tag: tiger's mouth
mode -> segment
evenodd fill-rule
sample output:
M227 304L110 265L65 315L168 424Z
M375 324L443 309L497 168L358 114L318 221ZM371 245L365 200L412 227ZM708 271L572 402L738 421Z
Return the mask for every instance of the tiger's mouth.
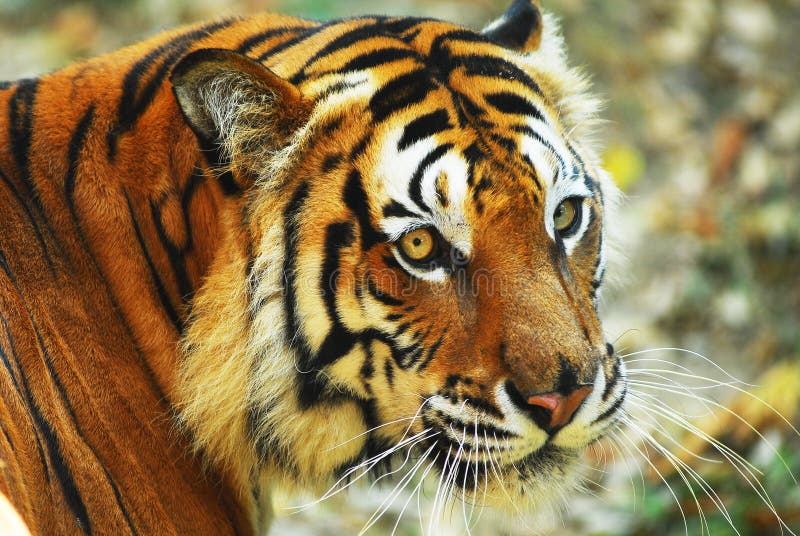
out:
M559 498L567 495L566 491L576 488L580 480L576 467L579 461L582 449L569 449L546 443L531 451L526 449L503 445L504 438L492 436L478 424L478 434L486 432L483 438L468 434L457 441L452 433L443 429L433 430L426 439L418 444L415 466L425 468L423 476L427 475L435 467L438 476L434 478L435 495L441 501L460 501L477 506L492 506L507 511L519 510L523 501L541 505L545 503L556 504Z
M615 426L626 395L624 375L616 371L608 380L600 370L594 383L594 392L575 413L571 421L559 427L545 430L533 419L510 402L503 384L496 386L494 402L479 398L456 398L447 395L429 397L420 412L421 427L415 447L418 463L438 468L440 486L447 486L477 500L494 497L493 503L508 504L508 499L525 496L538 489L557 483L570 488L579 478L574 470L587 446L600 439Z

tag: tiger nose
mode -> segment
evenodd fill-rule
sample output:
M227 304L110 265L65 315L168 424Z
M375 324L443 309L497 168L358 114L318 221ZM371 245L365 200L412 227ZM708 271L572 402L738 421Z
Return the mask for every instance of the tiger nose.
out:
M549 412L549 425L546 429L549 431L557 429L562 427L569 423L573 416L584 400L593 390L593 386L589 385L575 389L572 393L565 396L560 393L556 392L545 393L532 396L527 399L527 405L535 407L539 407Z
M507 390L512 400L518 407L527 413L538 426L551 435L570 422L576 412L583 402L593 391L593 385L583 385L574 389L567 394L555 391L533 395L525 398L511 381L507 383Z

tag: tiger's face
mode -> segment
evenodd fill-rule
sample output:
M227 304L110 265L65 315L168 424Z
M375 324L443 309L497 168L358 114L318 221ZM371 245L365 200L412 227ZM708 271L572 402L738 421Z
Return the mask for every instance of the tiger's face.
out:
M577 456L614 424L626 393L622 364L604 338L597 314L597 294L605 269L605 218L613 187L571 132L568 97L559 87L558 70L537 56L552 54L547 35L539 36L541 16L533 3L515 2L516 9L482 35L438 22L416 22L414 37L383 35L355 59L301 60L302 69L271 64L272 71L225 51L201 51L184 61L172 78L185 115L199 135L222 140L234 170L255 177L242 205L241 233L246 250L243 306L240 350L247 373L239 373L239 414L241 446L218 447L227 453L248 452L263 471L307 484L325 482L413 454L419 468L435 468L458 491L510 509L520 499L543 504L574 483ZM192 422L192 404L202 396L201 341L210 329L195 327L183 379L195 387L185 415ZM518 18L533 9L537 16L520 42ZM201 297L197 306L198 326L208 306ZM503 37L513 29L516 42Z

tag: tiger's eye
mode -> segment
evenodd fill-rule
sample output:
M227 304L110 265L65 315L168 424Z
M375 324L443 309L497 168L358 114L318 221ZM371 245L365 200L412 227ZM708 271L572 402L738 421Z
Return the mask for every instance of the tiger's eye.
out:
M557 232L561 232L565 231L571 227L575 221L578 214L576 199L566 199L559 204L554 213L554 227Z
M401 237L399 241L399 246L404 254L411 260L419 262L424 262L428 260L435 251L435 239L432 232L429 229L421 228L412 231Z

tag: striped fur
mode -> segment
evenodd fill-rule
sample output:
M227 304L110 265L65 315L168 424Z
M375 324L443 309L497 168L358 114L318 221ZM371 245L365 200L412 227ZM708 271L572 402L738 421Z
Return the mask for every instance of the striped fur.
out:
M520 500L542 507L573 488L576 453L612 426L625 395L623 368L605 342L596 313L597 292L605 272L606 221L615 191L583 139L595 107L580 76L568 69L554 22L529 1L517 0L507 14L482 33L427 19L368 17L322 23L268 14L183 28L37 79L17 81L0 90L0 212L0 423L0 488L35 533L258 533L269 525L268 489L276 485L323 489L350 467L411 435L423 433L422 452L438 453L430 460L503 509ZM583 384L595 388L568 424L551 431L523 401L538 392L569 392ZM447 249L440 264L425 270L408 264L395 245L404 232L422 226L436 229ZM578 197L582 219L574 235L562 238L553 228L553 213L561 201ZM503 482L484 469L495 451Z

